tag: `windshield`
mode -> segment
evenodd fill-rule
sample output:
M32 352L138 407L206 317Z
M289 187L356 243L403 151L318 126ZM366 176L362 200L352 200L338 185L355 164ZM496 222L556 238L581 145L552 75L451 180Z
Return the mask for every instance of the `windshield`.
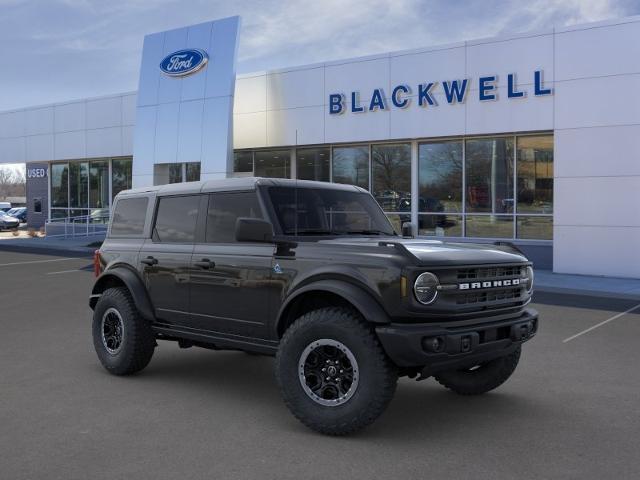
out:
M396 235L392 226L374 199L369 194L354 191L314 188L271 187L268 192L282 231L286 235L302 236L312 235Z

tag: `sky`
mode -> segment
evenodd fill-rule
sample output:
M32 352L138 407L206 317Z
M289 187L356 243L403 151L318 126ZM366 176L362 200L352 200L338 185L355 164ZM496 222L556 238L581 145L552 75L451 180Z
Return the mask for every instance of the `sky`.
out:
M0 111L82 98L136 90L143 37L147 34L232 15L242 15L237 71L243 73L455 42L492 36L609 19L640 14L640 0L482 0L322 0L318 1L262 0L0 0Z

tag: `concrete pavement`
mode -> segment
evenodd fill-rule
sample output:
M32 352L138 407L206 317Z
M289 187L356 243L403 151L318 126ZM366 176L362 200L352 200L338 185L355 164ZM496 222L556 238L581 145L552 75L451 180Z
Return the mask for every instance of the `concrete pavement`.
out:
M292 417L282 402L274 379L272 359L235 352L217 352L194 348L182 350L173 343L161 341L148 368L133 377L112 377L100 365L93 350L90 328L91 312L86 304L93 280L89 258L0 251L0 306L0 426L0 477L13 479L194 479L393 479L435 478L511 480L516 479L565 478L595 479L640 477L637 449L640 427L637 409L640 376L634 373L640 357L636 339L640 336L640 314L635 310L565 343L566 339L628 310L640 302L538 292L532 306L540 311L540 330L535 339L525 345L521 362L512 379L494 392L472 399L451 394L431 379L421 382L402 378L389 409L372 427L353 437L329 438L313 433Z

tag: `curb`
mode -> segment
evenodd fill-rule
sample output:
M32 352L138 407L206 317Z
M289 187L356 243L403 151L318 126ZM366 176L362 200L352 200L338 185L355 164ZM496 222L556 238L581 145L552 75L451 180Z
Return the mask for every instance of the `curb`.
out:
M534 293L540 293L564 295L571 295L588 297L593 298L607 298L621 300L630 300L640 302L640 294L606 291L598 290L600 291L568 288L563 287L539 286L540 285L534 287Z
M92 247L84 247L76 246L72 247L68 246L42 245L14 245L16 244L3 245L0 241L0 251L3 251L19 253L44 254L55 255L66 254L70 256L76 256L80 257L87 256L91 256L96 249Z

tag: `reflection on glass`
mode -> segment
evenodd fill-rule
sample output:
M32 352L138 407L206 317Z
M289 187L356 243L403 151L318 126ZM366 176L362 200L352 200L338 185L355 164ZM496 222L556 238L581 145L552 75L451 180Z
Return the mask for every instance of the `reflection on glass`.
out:
M333 147L332 172L333 177L332 181L336 183L349 184L355 185L369 190L369 146L354 146L352 147Z
M419 235L443 237L458 237L462 236L462 216L456 215L450 215L440 214L431 215L419 214Z
M234 151L234 172L253 172L253 151Z
M509 215L470 215L466 217L466 237L495 238L513 238L513 216Z
M268 151L258 151L254 152L255 160L254 173L256 177L277 178L290 178L290 150L270 150Z
M169 184L181 183L183 181L182 174L182 163L177 163L175 164L169 164L168 169L169 167Z
M439 143L427 143L419 145L419 212L462 212L462 180L463 150L461 141L448 141Z
M199 181L201 172L201 164L198 162L191 162L186 164L186 181L189 182Z
M92 208L109 208L109 182L108 161L94 161L89 163L89 206Z
M494 138L474 139L466 141L466 200L467 212L509 213L513 212L514 193L513 188L513 173L514 149L512 136L503 138Z
M517 216L517 238L522 239L552 240L553 236L553 216Z
M527 136L517 138L517 208L518 212L551 214L553 210L553 135Z
M86 208L88 205L88 192L89 188L88 179L88 163L84 162L73 162L69 164L69 181L70 203L70 207L82 207Z
M51 207L68 207L68 163L60 164L51 164ZM61 217L53 217L57 219ZM66 214L62 216L66 216Z
M126 159L116 159L112 160L112 194L114 198L120 191L132 188L132 161L131 157Z
M296 150L297 178L304 180L329 181L330 173L330 154L329 148L306 148Z
M392 212L397 211L406 211L411 200L411 149L410 144L398 144L394 145L372 145L372 174L373 180L372 185L373 195L384 210Z
M401 235L402 233L402 227L403 223L410 222L405 215L395 214L385 214L391 223L394 230L396 234Z
M65 218L68 216L67 212L69 211L66 209L56 209L52 208L51 211L51 218L54 219Z

